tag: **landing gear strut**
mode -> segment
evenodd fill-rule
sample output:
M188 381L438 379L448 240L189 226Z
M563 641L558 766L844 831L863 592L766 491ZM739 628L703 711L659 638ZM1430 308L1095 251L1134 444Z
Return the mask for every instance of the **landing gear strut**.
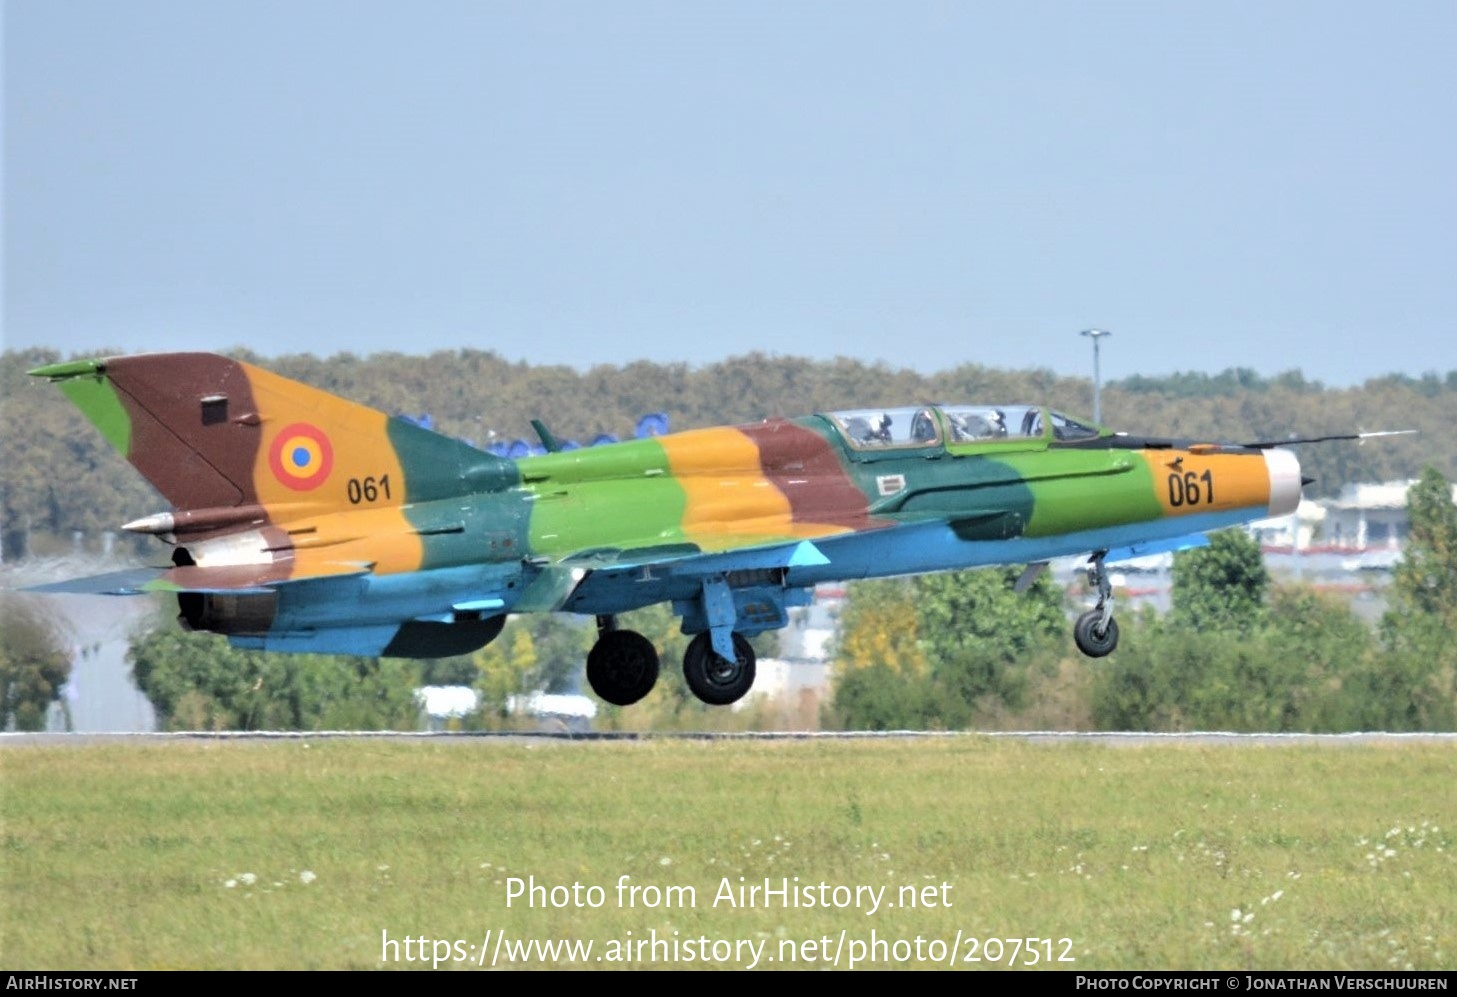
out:
M1090 657L1102 657L1112 652L1117 646L1119 635L1118 626L1112 615L1112 591L1104 564L1105 551L1094 552L1088 574L1090 583L1098 593L1098 601L1095 608L1079 616L1074 627L1074 640L1080 651Z
M699 634L690 642L684 657L684 675L689 688L700 700L711 705L726 705L741 699L752 687L756 672L756 655L748 640L737 632L731 634L735 653L735 661L728 661L713 649L711 632L706 631Z
M588 654L586 668L587 679L594 692L603 700L617 706L631 705L646 696L654 686L660 670L659 657L652 643L636 631L617 629L615 617L609 615L597 616L598 639Z

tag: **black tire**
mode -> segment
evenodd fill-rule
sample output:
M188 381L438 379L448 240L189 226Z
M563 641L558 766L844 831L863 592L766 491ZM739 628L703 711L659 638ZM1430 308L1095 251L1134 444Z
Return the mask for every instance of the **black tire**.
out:
M639 633L629 630L617 630L604 633L593 646L587 657L586 672L589 684L598 697L613 705L628 706L644 698L652 689L659 675L660 666L658 654L653 644Z
M1080 651L1087 656L1096 658L1106 656L1116 648L1119 638L1119 629L1116 620L1110 617L1106 628L1100 636L1097 632L1097 627L1102 615L1100 610L1095 609L1082 614L1076 621L1074 631L1075 642Z
M752 687L756 673L756 655L748 640L738 633L732 635L737 661L729 662L714 651L710 632L699 633L690 643L684 657L684 675L688 686L697 698L711 705L728 705L742 698Z

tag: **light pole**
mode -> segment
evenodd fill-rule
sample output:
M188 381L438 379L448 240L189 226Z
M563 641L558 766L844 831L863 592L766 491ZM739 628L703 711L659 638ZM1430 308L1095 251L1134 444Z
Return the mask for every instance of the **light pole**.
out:
M1101 415L1100 396L1101 390L1099 360L1099 339L1111 335L1109 331L1097 329L1085 329L1079 335L1090 337L1093 344L1094 372L1093 387L1093 420L1095 424L1102 425Z

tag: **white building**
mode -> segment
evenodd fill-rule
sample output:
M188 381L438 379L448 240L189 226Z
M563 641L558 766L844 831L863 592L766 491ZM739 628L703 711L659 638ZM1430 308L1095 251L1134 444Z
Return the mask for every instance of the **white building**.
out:
M1249 525L1248 530L1265 550L1307 550L1318 543L1318 539L1324 528L1327 510L1320 502L1302 499L1296 511L1290 515L1255 521Z
M1373 549L1397 549L1404 543L1409 529L1407 510L1408 492L1418 481L1413 480L1379 483L1346 484L1335 498L1319 501L1326 512L1319 543L1340 550L1361 551ZM1457 485L1453 485L1453 499L1457 502Z

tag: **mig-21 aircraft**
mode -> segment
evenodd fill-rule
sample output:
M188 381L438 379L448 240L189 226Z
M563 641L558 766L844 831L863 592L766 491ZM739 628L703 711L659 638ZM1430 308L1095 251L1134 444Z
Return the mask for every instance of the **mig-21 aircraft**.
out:
M618 613L669 601L691 639L683 664L687 685L705 703L732 704L753 686L756 656L746 637L787 624L787 609L808 603L816 583L994 565L1027 565L1026 581L1051 558L1087 554L1098 604L1075 621L1074 638L1085 655L1106 656L1119 641L1105 562L1198 545L1207 531L1295 511L1304 485L1296 455L1270 442L1236 445L1122 435L1034 404L942 404L840 411L733 427L710 428L510 459L244 363L207 353L175 353L58 363L30 371L55 383L172 506L123 526L171 544L171 564L43 586L48 592L175 593L183 627L222 634L240 649L435 658L471 652L499 635L508 614L561 611L595 617L599 635L585 662L590 687L610 704L629 705L649 693L659 674L659 653L643 635L617 626ZM537 424L547 450L557 446L548 429Z

